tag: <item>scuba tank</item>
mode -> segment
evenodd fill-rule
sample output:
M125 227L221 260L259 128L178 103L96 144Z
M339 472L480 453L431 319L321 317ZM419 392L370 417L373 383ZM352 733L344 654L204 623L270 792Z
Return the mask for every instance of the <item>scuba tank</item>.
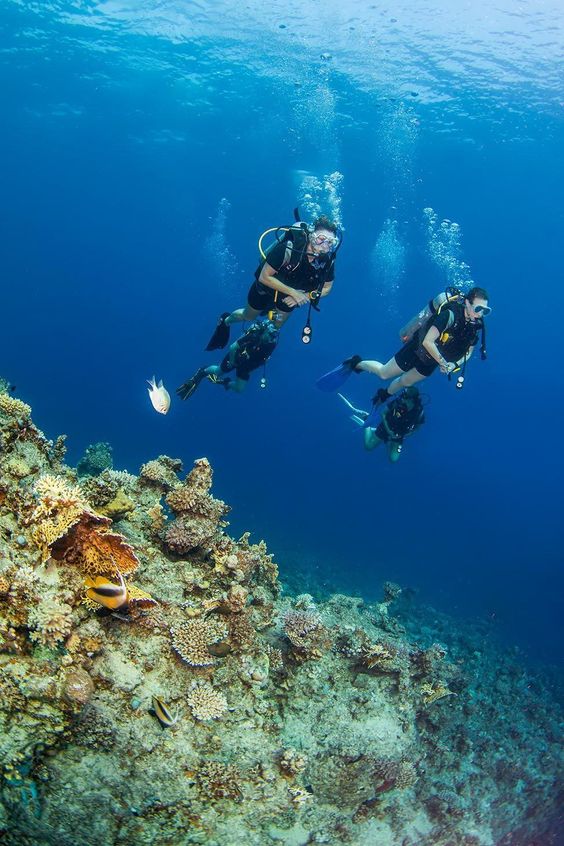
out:
M261 234L258 245L261 261L255 272L255 278L258 282L263 267L272 249L280 244L285 244L285 252L282 264L288 273L294 272L299 266L305 254L313 228L301 220L298 207L293 210L295 222L288 226L271 227ZM320 299L325 280L334 263L336 255L342 243L343 238L342 229L337 227L336 236L337 240L336 244L324 262L320 280L317 288L309 293L309 301L307 319L302 331L301 341L305 344L309 344L312 339L311 312L313 307L314 311L320 311L318 304ZM274 241L265 248L262 241L266 236L274 234ZM275 313L275 308L269 312L268 317L272 320ZM278 298L278 292L274 293L274 303Z
M447 287L444 291L440 293L434 298L417 314L402 327L399 332L400 338L403 343L409 342L420 328L434 315L439 313L443 306L447 303L462 301L464 297L463 292L456 288L452 287Z

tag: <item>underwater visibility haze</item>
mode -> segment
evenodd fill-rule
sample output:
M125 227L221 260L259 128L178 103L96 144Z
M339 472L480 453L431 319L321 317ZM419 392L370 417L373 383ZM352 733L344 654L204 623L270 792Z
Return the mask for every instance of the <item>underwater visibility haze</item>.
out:
M145 0L8 0L0 7L2 360L0 364L0 584L4 715L0 756L5 761L0 832L8 844L352 843L415 846L541 846L558 843L561 769L558 759L562 648L562 423L564 408L560 362L563 297L564 12L557 0L451 2L439 0L207 3ZM472 355L461 390L438 371L420 384L426 420L392 464L384 447L365 452L362 433L337 395L316 390L316 379L352 355L386 362L400 349L399 328L447 286L488 290L487 359ZM220 313L243 307L260 258L257 243L264 230L293 224L295 207L307 223L327 214L342 232L332 291L312 313L311 343L300 342L308 307L297 309L280 332L278 347L241 396L206 381L183 403L173 391L200 367L220 362L224 352L204 352ZM355 407L368 410L381 381L369 373L351 374L342 391ZM91 839L72 839L84 803L91 803L93 773L101 786L102 814L87 817ZM172 396L169 412L157 414L146 391L154 375ZM141 773L162 782L152 794ZM127 773L125 749L140 762ZM29 720L18 734L13 712ZM118 784L132 780L120 804Z

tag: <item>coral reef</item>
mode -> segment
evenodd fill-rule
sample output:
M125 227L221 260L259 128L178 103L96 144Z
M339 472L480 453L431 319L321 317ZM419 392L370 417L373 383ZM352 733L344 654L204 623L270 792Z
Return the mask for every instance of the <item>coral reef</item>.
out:
M357 846L502 846L550 842L549 823L559 808L560 711L547 681L525 670L512 650L502 649L485 636L482 624L465 624L411 601L396 583L385 582L382 601L372 604L352 596L281 596L278 569L264 543L251 543L248 533L236 541L225 532L227 505L211 495L212 470L201 458L183 481L181 461L162 456L144 464L138 477L110 469L82 478L64 464L64 440L48 441L32 422L29 406L0 389L0 841L7 846L140 846L353 844ZM85 597L90 584L123 592L126 599L116 610ZM161 702L174 719L159 720L152 703Z
M213 688L211 684L205 681L196 681L192 685L187 695L187 699L188 705L193 716L197 719L203 721L220 718L224 714L227 709L227 701L224 695L219 691Z
M78 462L76 470L79 477L98 475L104 471L112 468L113 464L112 449L110 443L100 442L87 447L84 454Z

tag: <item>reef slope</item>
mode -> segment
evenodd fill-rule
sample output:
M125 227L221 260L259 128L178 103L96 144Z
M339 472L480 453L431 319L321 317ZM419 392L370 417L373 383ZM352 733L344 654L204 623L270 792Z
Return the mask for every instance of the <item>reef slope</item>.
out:
M281 597L278 569L264 543L230 538L226 531L228 506L211 496L212 472L207 459L199 459L184 479L181 461L163 456L147 462L137 476L109 469L81 477L64 463L64 438L51 442L32 423L30 406L0 391L0 761L2 766L0 836L5 846L115 846L119 844L259 846L350 843L365 846L480 846L550 843L559 804L558 775L561 770L558 723L562 716L547 683L525 671L514 652L494 646L482 625L466 625L422 606L393 583L384 583L382 602L370 604L357 597L334 595L316 603L309 595Z

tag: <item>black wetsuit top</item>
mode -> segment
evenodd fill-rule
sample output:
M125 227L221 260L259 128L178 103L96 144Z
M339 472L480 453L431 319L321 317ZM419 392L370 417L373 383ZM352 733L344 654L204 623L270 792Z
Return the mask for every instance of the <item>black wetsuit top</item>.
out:
M383 440L395 440L400 441L416 429L417 427L425 422L423 408L420 402L416 402L412 407L408 407L407 402L400 397L390 403L385 410L383 414L383 421L378 428L381 431L375 434ZM383 433L386 437L381 437Z
M284 266L284 260L286 252L286 242L281 242L273 247L266 257L266 262L276 270L276 278L295 289L308 293L315 291L321 285L334 280L334 255L330 254L316 257L310 262L307 255L307 247L303 251L296 246L290 256L288 265ZM259 288L271 290L258 281L264 262L257 269L255 276Z
M444 332L448 337L443 340L439 337L435 343L447 362L456 362L466 355L471 347L475 346L478 340L478 333L482 326L482 319L473 322L466 319L464 305L459 303L453 303L441 309L440 313L432 317L416 334L418 344L416 354L424 362L434 362L433 358L429 355L422 345L423 340L431 327L436 327L442 336Z
M237 347L233 355L230 351L221 362L221 370L225 373L235 370L238 378L248 380L250 373L266 363L276 348L278 337L266 342L261 340L261 333L248 331L237 341Z

